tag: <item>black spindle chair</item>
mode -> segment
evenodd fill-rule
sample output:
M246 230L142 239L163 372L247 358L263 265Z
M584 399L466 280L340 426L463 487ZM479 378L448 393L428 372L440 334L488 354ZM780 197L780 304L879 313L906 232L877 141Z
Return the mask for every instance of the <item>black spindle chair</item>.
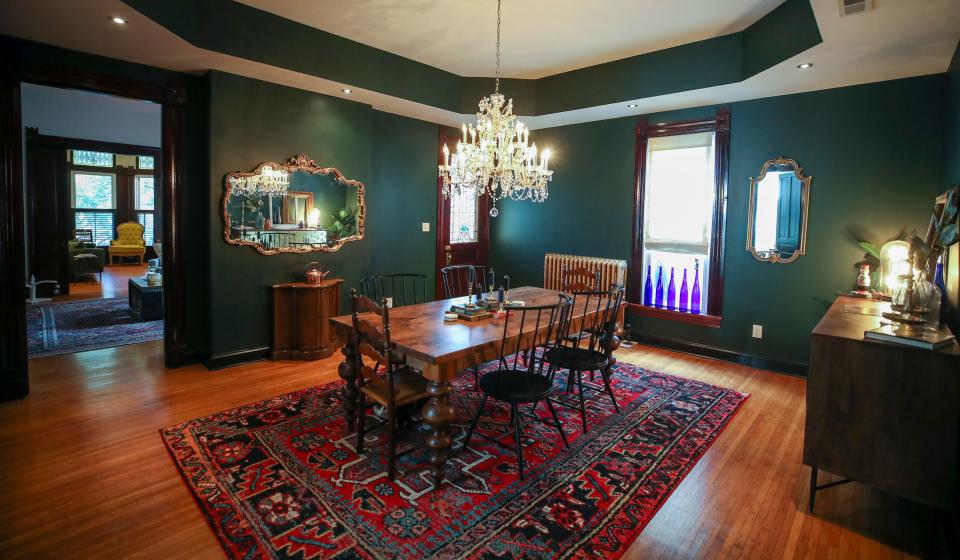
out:
M492 286L488 286L489 280L486 266L469 264L471 265L455 265L447 266L441 269L442 282L444 291L444 297L448 299L468 295L468 287L470 283L470 270L473 269L474 283L472 293L475 297L479 293L494 289ZM479 367L475 365L472 369L475 380L475 385L479 391Z
M380 301L384 298L391 298L393 308L427 302L426 285L427 277L421 274L405 273L396 273L367 276L360 281L360 293L374 301Z
M612 354L615 335L617 314L623 298L623 287L619 285L612 285L609 291L573 292L573 309L579 313L582 307L584 317L576 333L561 333L559 343L554 347L545 350L544 359L549 363L548 376L553 379L558 370L568 370L566 389L569 394L574 381L576 382L579 401L578 406L565 400L553 399L557 403L574 409L579 408L584 432L588 429L587 424L584 389L607 394L610 398L615 409L619 414L619 407L610 384L611 371L609 365ZM582 373L599 371L603 382L602 388L583 383Z
M396 448L398 424L398 408L428 398L427 381L420 373L404 365L393 363L393 344L390 338L389 309L384 298L380 300L380 305L351 289L352 320L354 341L357 347L356 366L360 373L357 408L359 415L357 426L356 451L362 456L367 419L366 408L374 404L382 405L387 410L387 420L371 428L375 429L387 425L389 442L388 475L391 480L396 479L396 458L419 448L410 449L398 454ZM364 356L384 366L385 376L377 375L377 368L371 368L363 363Z
M534 404L545 401L553 419L553 426L558 430L565 446L570 447L555 410L549 399L553 389L552 380L545 374L543 361L535 358L537 347L545 346L549 343L558 344L559 335L568 330L572 300L570 296L559 294L557 304L537 306L507 308L501 341L498 370L485 374L479 381L479 387L484 396L464 440L463 449L468 447L489 397L510 404L511 420L509 424L490 422L513 430L520 478L524 477L524 466L521 430L531 422L521 423L521 417L549 425L549 423L532 412L526 412L518 407L522 404ZM475 433L502 447L509 449L500 439L509 434L509 430L497 437L491 437L481 432ZM521 363L529 360L520 359L527 349L532 349L531 358L525 367L520 367Z
M474 276L474 284L472 293L475 295L480 292L485 292L493 288L488 286L487 267L480 265L471 265L453 265L444 267L441 271L442 280L445 298L461 297L468 294L470 271L472 268Z

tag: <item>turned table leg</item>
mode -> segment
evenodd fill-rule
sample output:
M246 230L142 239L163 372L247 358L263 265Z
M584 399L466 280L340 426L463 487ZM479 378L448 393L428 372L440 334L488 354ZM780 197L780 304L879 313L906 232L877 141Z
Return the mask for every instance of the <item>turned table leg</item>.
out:
M355 430L356 424L357 412L356 408L358 395L357 376L357 353L354 342L351 337L342 348L341 352L345 357L343 362L339 365L338 372L340 377L346 382L343 391L343 399L344 415L347 429L349 433Z
M451 387L448 381L430 381L427 389L431 396L424 406L422 413L423 419L432 428L427 437L426 442L431 451L430 457L431 469L434 481L434 490L439 490L444 476L444 465L447 459L452 440L449 429L449 424L455 417L455 410L449 399Z

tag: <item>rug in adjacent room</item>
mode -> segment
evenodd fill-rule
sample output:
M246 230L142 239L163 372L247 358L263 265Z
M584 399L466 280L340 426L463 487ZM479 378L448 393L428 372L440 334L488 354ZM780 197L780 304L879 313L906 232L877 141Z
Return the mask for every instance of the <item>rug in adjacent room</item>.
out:
M748 398L744 393L647 370L628 364L618 364L613 375L615 392L623 412L616 414L606 395L592 397L588 409L590 431L582 433L579 412L558 406L572 448L565 450L555 429L534 423L525 429L523 445L527 466L525 480L519 480L515 456L476 436L466 452L459 451L465 426L454 425L455 442L440 491L433 493L426 449L404 456L399 463L400 477L393 483L387 478L383 429L372 433L361 458L355 452L354 437L345 433L340 382L308 389L189 421L160 431L178 467L228 555L233 558L566 558L571 557L616 558L621 556ZM459 377L452 392L459 421L466 423L480 402L470 373ZM506 420L507 410L500 406L493 415L488 402L486 418ZM408 446L422 441L422 434L412 433L404 440ZM498 428L481 423L480 429L494 435Z
M139 322L130 309L127 297L119 298L93 299L31 305L27 305L28 358L34 358L158 340L163 338L163 320Z

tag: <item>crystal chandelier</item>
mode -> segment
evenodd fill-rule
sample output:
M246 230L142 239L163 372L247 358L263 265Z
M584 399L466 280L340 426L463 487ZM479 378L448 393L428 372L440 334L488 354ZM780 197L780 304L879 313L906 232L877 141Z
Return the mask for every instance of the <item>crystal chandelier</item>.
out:
M539 153L536 144L529 144L529 129L513 115L512 98L508 102L499 91L501 8L501 0L498 0L497 14L496 67L495 93L480 100L476 124L462 124L462 135L452 155L447 145L443 146L444 161L439 167L439 176L442 180L442 193L445 198L470 191L479 197L489 195L493 203L490 213L492 217L498 216L496 201L502 199L544 201L548 195L548 185L553 173L548 167L550 150L546 149Z
M289 175L286 170L278 169L274 169L270 166L263 166L258 174L240 177L229 177L228 180L234 193L241 195L257 195L278 196L287 194L289 186Z

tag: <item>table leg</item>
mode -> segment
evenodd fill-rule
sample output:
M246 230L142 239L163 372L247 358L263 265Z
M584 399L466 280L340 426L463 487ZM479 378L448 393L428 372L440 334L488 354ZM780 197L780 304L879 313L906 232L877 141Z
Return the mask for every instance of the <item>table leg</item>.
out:
M424 407L422 413L423 419L432 428L426 439L426 443L431 450L430 458L431 470L434 480L434 490L438 490L443 480L444 468L452 441L449 430L449 424L455 417L455 410L449 399L451 387L448 381L430 381L427 391L431 395Z
M354 431L356 422L357 412L356 407L358 395L357 378L358 373L357 368L357 352L354 341L350 338L342 348L341 352L345 357L343 362L339 365L338 372L340 377L346 382L343 391L343 402L345 421L348 432Z

